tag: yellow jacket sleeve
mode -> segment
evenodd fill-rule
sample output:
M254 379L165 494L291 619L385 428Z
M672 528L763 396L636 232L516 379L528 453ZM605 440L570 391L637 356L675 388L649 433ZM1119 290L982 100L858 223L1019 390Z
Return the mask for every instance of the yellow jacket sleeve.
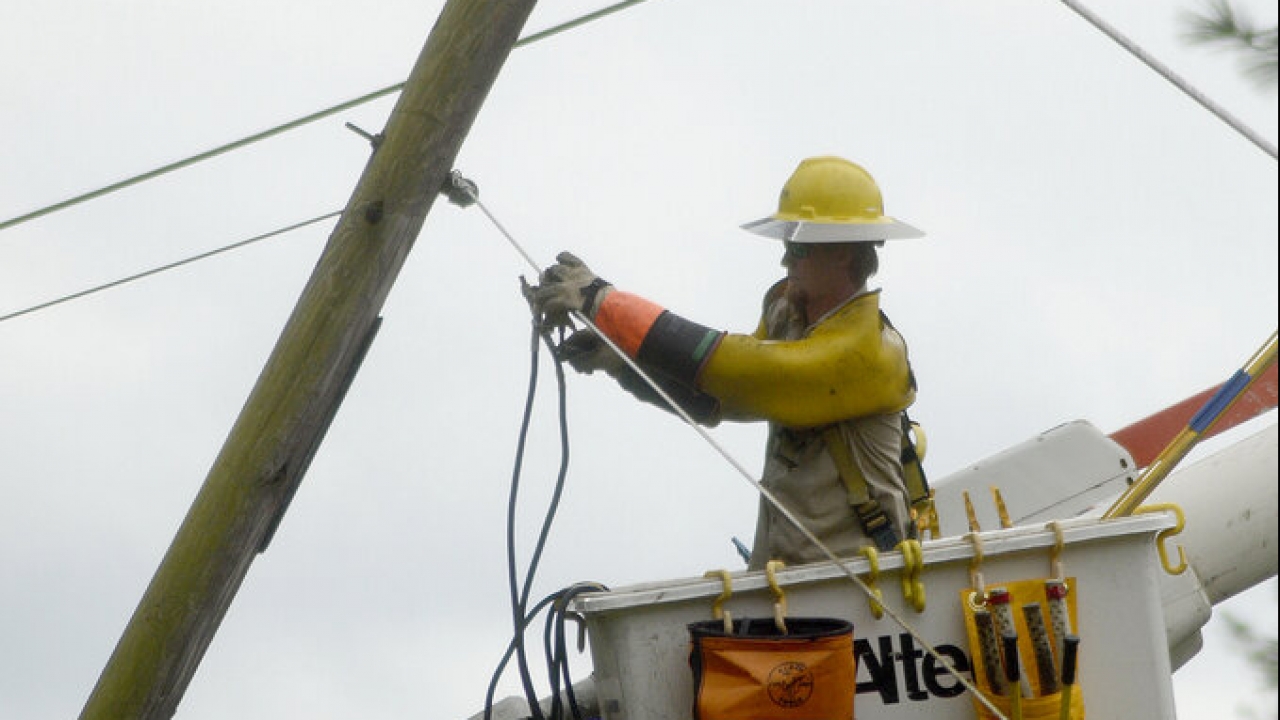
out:
M806 337L792 341L765 340L760 329L753 335L730 334L723 337L701 369L697 386L720 400L723 418L765 418L790 427L818 426L855 417L902 411L914 401L904 341L896 331L882 322L879 310L879 293L869 293L851 301L813 328Z

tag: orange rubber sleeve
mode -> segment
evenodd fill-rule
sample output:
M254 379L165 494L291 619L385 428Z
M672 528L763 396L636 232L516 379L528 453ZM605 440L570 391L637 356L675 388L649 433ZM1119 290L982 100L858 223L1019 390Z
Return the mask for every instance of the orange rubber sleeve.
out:
M606 295L597 311L594 322L597 327L632 358L637 357L641 344L659 317L666 310L653 302L634 294L614 289Z

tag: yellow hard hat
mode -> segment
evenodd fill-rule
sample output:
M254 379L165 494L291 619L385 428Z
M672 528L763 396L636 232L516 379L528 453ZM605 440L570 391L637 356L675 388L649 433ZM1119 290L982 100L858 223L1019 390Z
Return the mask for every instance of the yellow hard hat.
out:
M830 243L878 241L921 237L925 234L916 228L884 214L881 192L875 181L865 169L850 161L835 156L821 156L803 160L786 183L780 195L777 212L770 216L742 225L743 229L767 237L799 243Z

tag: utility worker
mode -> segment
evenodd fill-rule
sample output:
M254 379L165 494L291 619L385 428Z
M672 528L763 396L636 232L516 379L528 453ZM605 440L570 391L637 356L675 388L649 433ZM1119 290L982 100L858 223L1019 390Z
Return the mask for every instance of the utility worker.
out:
M921 231L884 215L880 189L862 167L836 156L804 159L783 187L776 214L741 226L752 233L783 241L786 276L766 292L759 328L751 335L725 333L691 322L642 297L612 287L571 254L563 252L528 293L534 307L549 323L566 324L569 312L581 312L630 357L697 421L711 426L722 420L768 420L769 430L762 484L838 557L855 554L866 544L889 550L916 533L903 467L906 408L915 400L915 382L909 366L905 342L880 310L880 292L866 287L878 268L877 248L887 240L921 237ZM762 497L749 567L760 570L772 558L795 564L822 560L826 556ZM665 402L589 330L579 330L562 343L560 352L580 373L604 370L639 398L665 406Z

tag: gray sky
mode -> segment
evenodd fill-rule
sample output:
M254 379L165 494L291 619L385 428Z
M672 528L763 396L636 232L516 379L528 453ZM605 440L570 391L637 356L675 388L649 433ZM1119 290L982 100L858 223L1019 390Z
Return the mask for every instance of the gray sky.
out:
M542 263L569 247L610 280L704 324L745 332L754 327L761 292L779 276L778 247L736 228L771 211L781 184L803 156L834 153L862 162L881 183L888 212L928 231L928 238L886 248L879 278L887 311L907 337L922 388L913 414L930 432L929 472L936 479L1065 421L1084 418L1109 432L1227 378L1277 326L1276 163L1054 1L981 3L655 0L587 27L513 53L458 158L490 207ZM479 213L438 202L384 310L385 325L269 551L257 560L177 713L180 718L461 718L476 712L508 634L502 523L528 368L528 316L515 279L529 270ZM0 715L41 720L77 714L261 370L333 224L328 223L0 326ZM404 79L442 4L239 0L210 4L107 0L19 0L0 7L0 221ZM0 232L0 315L342 207L369 151L342 123L381 130L390 98L105 199ZM618 585L740 565L728 538L751 538L756 499L733 471L680 422L632 401L599 377L569 379L573 470L534 594L588 579ZM1277 97L1242 80L1236 57L1179 43L1181 2L1095 1L1090 6L1275 143ZM1251 697L1229 639L1211 623L1205 652L1175 678L1181 717L1204 718L1223 707L1223 688ZM531 547L557 464L552 375L545 371L522 503L522 548ZM714 435L750 468L759 465L762 425L717 428ZM575 0L536 7L526 30L537 31L601 6ZM1226 606L1275 624L1275 580ZM1274 3L1247 1L1259 21L1275 24Z

